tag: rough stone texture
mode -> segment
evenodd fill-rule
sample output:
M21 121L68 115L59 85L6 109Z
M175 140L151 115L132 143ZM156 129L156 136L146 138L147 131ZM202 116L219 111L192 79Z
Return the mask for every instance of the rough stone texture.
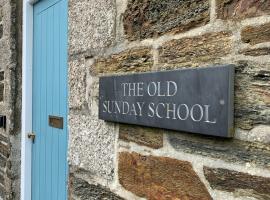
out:
M234 139L228 139L212 137L208 137L197 135L190 133L180 133L182 134L170 132L168 137L170 143L175 150L187 153L204 156L216 159L220 159L227 162L244 164L248 163L255 166L270 169L270 150L269 145L265 144L259 144L257 145L253 143L247 142L242 141Z
M173 199L186 199L201 200L212 199L207 190L197 175L193 170L191 165L189 162L181 161L174 159L163 157L145 156L135 153L120 152L119 157L119 180L123 187L128 190L134 193L140 197L144 197L150 200L158 200L162 199L166 200Z
M70 0L69 3L69 53L70 55L79 53L95 49L101 49L109 46L114 43L115 33L115 20L116 14L115 1L113 0L76 0Z
M99 78L91 75L90 71L88 70L87 77L87 82L86 95L86 99L88 103L88 105L89 113L96 118L98 118L98 113L99 95ZM87 66L85 66L89 69L89 65L90 63L90 67L93 62L93 60L87 61L86 60Z
M95 200L120 200L124 199L116 195L107 188L98 184L90 184L86 181L71 174L69 178L69 187L71 191L71 196L68 198L71 200L75 199L86 200L90 200L88 199Z
M1 178L2 180L0 184L0 199L9 200L15 200L19 199L20 193L20 151L20 128L21 120L20 122L21 110L21 36L21 28L22 22L21 7L22 1L0 0L0 115L6 115L7 118L6 129L0 128L0 172L2 173Z
M156 149L163 147L163 131L162 129L158 129L145 127L140 126L128 125L120 124L119 129L119 138L126 141L134 142L138 144L150 147Z
M270 178L255 176L248 174L221 168L214 168L204 167L204 173L207 180L209 181L211 188L225 191L230 192L236 192L240 194L238 195L245 196L252 196L256 198L257 199L266 199L264 200L270 199Z
M87 70L85 64L85 58L81 56L79 58L69 61L69 107L72 108L79 108L86 104L86 78Z
M0 155L0 167L4 168L6 165L7 160L6 159L3 155Z
M221 19L240 19L253 17L257 16L266 15L270 14L270 2L267 0L217 0L216 5L217 3L217 17Z
M236 133L235 138L245 141L254 142L258 142L268 144L270 144L270 126L268 125L259 125L257 126L256 126L252 129L248 131L240 129L236 129Z
M0 152L4 157L8 158L10 154L10 152L9 145L5 143L1 142L0 145Z
M4 71L0 71L0 82L3 81L4 81Z
M110 56L107 58L101 58L97 59L95 63L91 68L91 72L96 75L101 74L107 74L133 72L141 72L150 71L153 64L153 56L150 48L134 48L136 49L132 49L124 51L118 54L114 54Z
M266 42L270 42L270 23L268 23L258 26L248 26L244 28L241 32L241 39L244 43L248 43L252 45L254 45L260 43ZM269 3L270 5L270 2Z
M231 51L232 47L231 34L227 32L219 32L215 33L210 33L203 35L190 38L185 38L177 40L172 40L166 43L161 47L159 49L159 62L160 68L164 69L170 69L179 67L183 67L196 66L206 64L211 64L216 62L222 57L228 55Z
M115 145L116 133L114 125L106 122L95 119L90 115L85 115L81 113L76 114L70 113L69 118L69 163L74 166L77 166L84 169L89 171L107 180L112 180L114 173L114 167Z
M3 34L3 26L4 25L0 24L0 40L2 38Z
M241 61L236 64L235 87L235 123L237 127L244 129L251 129L255 125L263 124L268 125L270 124L270 63L260 64L253 62Z
M165 155L171 147L163 146L163 134L168 133L168 141L176 151L188 153L216 161L208 165L219 164L219 159L230 165L249 166L251 170L270 169L269 127L270 121L270 96L269 63L264 55L269 55L269 48L264 44L251 47L251 45L269 41L269 24L253 27L246 27L236 30L243 25L241 19L269 14L269 0L263 0L117 0L103 0L99 1L89 0L69 0L69 7L69 109L69 159L70 169L74 167L81 170L74 172L70 172L70 199L122 199L116 195L112 195L112 191L127 197L134 196L126 192L123 188L140 197L150 199L212 199L207 190L188 162L163 157L143 156L136 153L120 152L118 161L117 155L120 140L121 152L127 147L133 150L149 154L153 152ZM235 128L246 133L238 135L239 139L251 141L246 142L235 139L226 139L203 136L187 133L178 133L138 126L119 124L119 139L118 141L118 125L98 120L98 101L99 77L103 75L110 75L158 70L174 69L184 67L204 66L218 63L225 64L232 63L236 64L235 86ZM217 199L243 199L264 198L265 193L260 196L248 188L242 188L236 185L237 190L232 193L247 193L252 195L238 197L230 193L224 193L216 187L209 191ZM225 22L221 20L215 20L214 8L209 7L216 4L217 8L217 17L224 20L228 19L239 20L236 22ZM213 21L208 26L188 32L185 31L205 25L210 19L210 9ZM0 163L8 163L6 157L0 153ZM240 184L244 184L244 180L236 175L232 175ZM242 42L238 40L240 32L245 45L237 46ZM172 36L184 31L185 38L178 39L181 35ZM240 59L252 60L251 56L260 61L238 61ZM9 44L0 40L0 48ZM0 139L6 141L7 137L0 133ZM118 174L114 172L116 163L119 168ZM122 187L118 187L117 174ZM0 49L0 56L7 52ZM125 146L123 141L131 142ZM0 57L0 63L6 61ZM217 198L216 192L223 198ZM267 16L263 21L269 21ZM111 190L102 186L107 185ZM171 36L176 39L169 40ZM244 20L247 25L249 20ZM133 142L139 145L132 145Z
M2 200L2 197L6 196L5 195L5 189L1 184L0 186L0 200Z
M5 179L2 173L0 173L0 184L4 185Z
M89 64L96 52L98 55L103 54L103 50L108 47L114 45L116 35L115 31L116 7L114 0L83 0L79 1L75 0L70 0L69 3L69 110L69 161L70 167L76 167L85 170L99 178L106 181L112 181L114 174L115 147L117 134L116 129L114 124L106 123L97 119L97 105L98 78L94 76L90 75L92 63ZM108 190L99 185L93 185L78 179L73 187L69 189L71 199L114 199L119 199Z
M4 101L4 83L1 83L0 81L0 102Z
M268 47L261 47L263 48L249 49L244 49L239 52L241 54L243 54L249 56L256 56L269 55L270 53L270 48Z
M139 0L129 0L129 2L125 13L124 14L124 26L126 37L130 40L139 40L147 38L156 37L162 35L166 33L173 33L173 34L185 31L195 27L201 26L207 23L210 17L209 4L209 0L147 0L143 1Z
M0 6L0 40L2 38L3 34L3 23L2 25L3 21L2 23L3 16L3 13L1 5Z

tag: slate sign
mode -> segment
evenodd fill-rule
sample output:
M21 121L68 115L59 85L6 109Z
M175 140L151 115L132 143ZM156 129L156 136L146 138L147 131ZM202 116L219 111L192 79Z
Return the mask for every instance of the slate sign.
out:
M169 71L144 73L127 75L104 77L100 77L99 102L99 118L108 121L148 126L209 135L224 137L232 137L234 132L233 123L234 65L217 66Z

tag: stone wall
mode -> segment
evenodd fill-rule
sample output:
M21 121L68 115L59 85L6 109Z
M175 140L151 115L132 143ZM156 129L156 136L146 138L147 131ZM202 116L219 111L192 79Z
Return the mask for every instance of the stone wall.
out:
M264 0L98 0L69 0L69 145L69 194L70 199L148 199L152 200L171 199L214 199L239 200L270 199L270 56L270 0ZM226 139L138 126L110 123L98 120L98 82L101 75L124 74L206 66L215 64L236 64L235 89L235 138Z
M0 199L8 200L19 199L20 192L19 188L20 184L20 134L21 90L21 22L22 18L21 9L21 1L9 0L0 0L0 115L5 115L7 119L7 124L6 128L0 128Z

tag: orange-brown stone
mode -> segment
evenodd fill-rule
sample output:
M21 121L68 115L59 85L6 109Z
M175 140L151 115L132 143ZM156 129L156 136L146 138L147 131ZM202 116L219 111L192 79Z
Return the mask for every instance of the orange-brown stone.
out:
M135 48L121 52L117 54L114 54L108 57L106 57L98 58L95 63L91 68L92 73L95 75L106 74L110 74L114 73L115 74L131 72L144 72L151 71L151 67L153 66L153 56L150 48L144 47L140 48Z
M248 26L244 28L241 32L241 38L244 43L248 43L252 45L253 45L265 42L269 42L270 40L270 23L268 23L258 26Z
M184 67L205 65L214 64L222 58L230 53L232 48L231 33L227 32L215 32L213 33L209 33L199 36L187 38L183 38L178 40L173 40L166 42L163 46L159 48L159 55L160 53L159 61L160 67L168 69L175 68Z
M212 199L205 186L201 181L198 176L192 168L192 165L188 162L169 158L165 157L145 156L135 153L121 152L119 155L119 180L122 186L126 189L132 192L138 196L146 198L150 200L207 200Z

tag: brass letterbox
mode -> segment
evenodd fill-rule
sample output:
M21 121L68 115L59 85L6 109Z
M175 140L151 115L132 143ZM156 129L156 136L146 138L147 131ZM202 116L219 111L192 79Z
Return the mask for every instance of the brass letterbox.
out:
M63 117L53 116L49 115L49 126L60 129L63 129Z

